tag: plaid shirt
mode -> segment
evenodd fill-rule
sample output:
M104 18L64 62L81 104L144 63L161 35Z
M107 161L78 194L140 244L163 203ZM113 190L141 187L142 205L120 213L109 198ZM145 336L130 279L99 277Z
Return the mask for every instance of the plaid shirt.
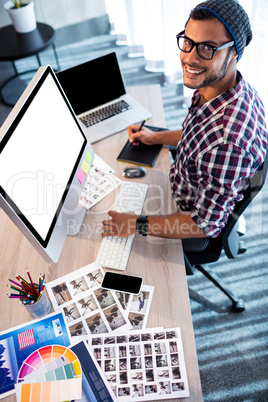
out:
M238 74L239 81L236 86L201 106L196 106L200 98L199 90L195 91L192 101L192 105L183 124L181 139L178 144L176 158L170 170L170 176L171 188L178 207L178 211L189 211L193 220L208 236L217 237L227 220L236 203L244 197L240 193L249 185L249 181L255 171L262 163L265 157L267 148L267 134L263 104L254 89Z

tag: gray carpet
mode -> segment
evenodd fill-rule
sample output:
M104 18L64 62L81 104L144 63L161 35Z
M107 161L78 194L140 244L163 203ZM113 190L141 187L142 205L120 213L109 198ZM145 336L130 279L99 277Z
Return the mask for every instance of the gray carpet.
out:
M263 402L268 401L268 313L267 309L268 297L268 187L266 183L263 191L253 202L245 214L248 229L244 239L248 251L235 260L229 260L223 255L217 263L212 264L215 270L230 286L233 291L246 301L247 309L243 313L237 314L228 312L229 301L220 291L197 271L194 276L188 277L192 313L203 394L204 401L238 402L255 401ZM176 128L180 127L186 113L182 92L182 86L178 84L166 85L161 74L147 72L144 68L144 62L143 58L131 59L127 58L127 50L125 46L117 47L112 36L106 35L83 41L67 46L62 46L57 49L62 69L115 50L119 58L126 85L161 84L166 123L169 128ZM0 63L0 84L13 73L11 63ZM17 62L18 71L31 68L35 62L34 57ZM49 50L41 53L41 59L43 64L49 63L54 67L53 53ZM2 124L11 109L0 103L0 124Z

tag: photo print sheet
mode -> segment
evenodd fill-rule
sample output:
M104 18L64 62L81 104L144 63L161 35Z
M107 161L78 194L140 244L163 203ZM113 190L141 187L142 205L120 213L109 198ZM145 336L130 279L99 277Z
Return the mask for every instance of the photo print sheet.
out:
M150 308L153 296L154 288L153 286L142 285L140 293L137 295L133 295L125 293L119 292L115 292L115 296L118 300L122 307L126 313L129 321L131 325L132 329L145 329L147 324Z
M125 335L121 334L109 335L101 334L88 338L89 344L98 363L102 369L114 392L119 401L138 401L180 398L189 396L189 390L180 329L179 328L167 329L162 329L157 328L138 331L131 331Z
M80 197L79 203L87 209L91 208L121 184L121 180L113 175L114 171L111 167L104 162L99 156L95 154L94 160L87 177L84 185L83 191Z
M121 304L112 292L101 288L101 284L103 279L104 274L103 270L99 265L92 263L65 276L50 282L46 284L47 291L55 311L63 310L64 315L72 337L77 337L102 333L111 333L115 331L128 331L131 327L126 314Z

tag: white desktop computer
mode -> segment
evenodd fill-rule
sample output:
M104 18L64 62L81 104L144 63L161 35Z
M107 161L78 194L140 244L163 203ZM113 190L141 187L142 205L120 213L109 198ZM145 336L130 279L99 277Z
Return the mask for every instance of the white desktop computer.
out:
M94 158L94 151L88 142L71 106L50 66L41 66L0 129L0 206L7 214L31 243L48 262L57 262L67 235L74 235L78 233L84 217L86 210L79 205L79 198L83 188L83 183Z

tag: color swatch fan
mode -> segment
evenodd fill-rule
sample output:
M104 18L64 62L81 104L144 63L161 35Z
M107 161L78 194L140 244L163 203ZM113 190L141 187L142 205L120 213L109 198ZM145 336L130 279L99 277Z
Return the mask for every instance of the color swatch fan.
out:
M63 401L77 399L81 399L82 389L82 372L80 363L74 352L64 346L56 345L49 345L41 348L32 353L24 362L19 370L16 388L17 401L26 402L43 400L45 402L56 401Z

